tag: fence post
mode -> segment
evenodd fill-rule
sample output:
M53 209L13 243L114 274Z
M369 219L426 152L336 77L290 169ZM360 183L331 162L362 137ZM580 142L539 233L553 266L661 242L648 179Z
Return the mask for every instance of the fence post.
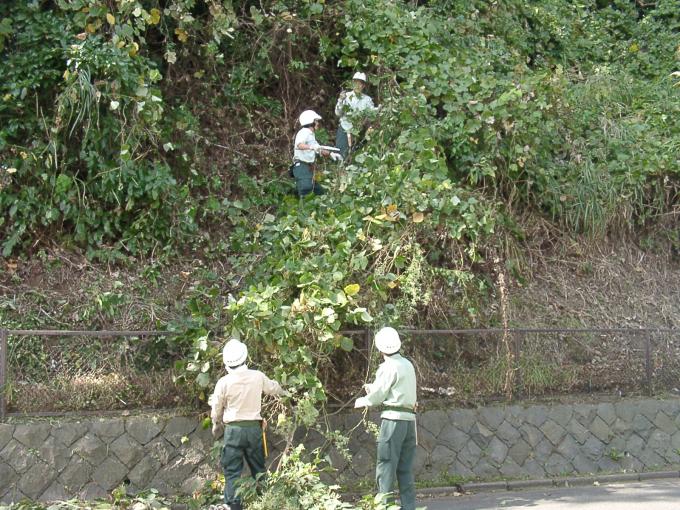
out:
M521 361L522 347L525 334L520 332L515 332L514 335L514 346L513 344L515 366L514 368L515 372L514 381L515 385L514 400L523 395L522 388L523 383L522 378Z
M6 411L6 397L7 375L7 351L8 347L7 343L8 333L6 329L0 329L0 422L5 421Z
M650 397L653 393L652 382L652 371L651 348L651 333L648 333L645 337L645 364L646 380L646 384L647 393Z

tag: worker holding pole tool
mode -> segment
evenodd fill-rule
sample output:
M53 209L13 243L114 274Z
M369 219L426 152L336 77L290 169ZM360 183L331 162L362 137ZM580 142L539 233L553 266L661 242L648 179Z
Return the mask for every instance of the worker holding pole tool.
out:
M335 161L342 161L339 149L320 145L316 140L315 132L319 127L322 117L312 110L304 110L299 118L301 129L297 132L294 143L294 152L293 161L289 173L295 178L297 192L300 197L313 193L320 196L326 192L325 188L316 182L316 168L315 163L317 153L325 157L329 157Z
M373 111L376 110L372 98L363 92L367 83L367 78L365 73L361 72L356 72L353 76L352 82L353 84L352 90L341 92L335 107L335 113L339 120L339 125L336 134L336 145L340 150L340 154L345 160L356 144L354 139L362 128L355 129L352 118L363 112Z
M289 394L275 381L270 379L262 372L248 368L246 364L248 353L247 346L238 340L230 339L223 348L223 360L228 374L219 379L210 398L213 437L219 437L224 431L224 441L220 461L225 477L224 498L227 510L242 510L241 503L235 492L235 483L241 476L244 458L249 467L251 476L255 478L261 473L265 473L265 459L268 454L266 439L266 421L261 418L261 406L262 394L278 396Z
M411 362L400 355L401 343L398 332L390 327L385 327L376 333L374 341L376 347L383 357L383 362L378 368L374 383L364 385L367 395L356 400L355 408L382 406L381 425L377 443L376 479L379 493L390 494L394 489L395 481L398 482L402 510L415 510L415 485L413 467L417 443L416 409L416 381L415 370Z

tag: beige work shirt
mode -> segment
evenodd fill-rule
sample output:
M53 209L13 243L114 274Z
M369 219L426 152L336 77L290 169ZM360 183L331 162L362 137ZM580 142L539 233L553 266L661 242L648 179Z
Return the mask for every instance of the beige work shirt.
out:
M248 420L261 420L261 402L262 394L273 395L281 395L285 393L278 382L270 379L260 371L249 369L244 365L232 370L225 376L219 379L209 400L211 407L211 419L214 424Z

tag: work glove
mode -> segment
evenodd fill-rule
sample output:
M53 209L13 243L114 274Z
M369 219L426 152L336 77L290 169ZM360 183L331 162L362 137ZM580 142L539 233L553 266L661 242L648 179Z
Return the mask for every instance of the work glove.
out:
M214 423L212 427L212 433L215 438L219 437L223 434L224 430L224 427L222 423Z
M330 154L330 158L334 161L338 162L342 162L343 160L342 156L338 153L333 152Z

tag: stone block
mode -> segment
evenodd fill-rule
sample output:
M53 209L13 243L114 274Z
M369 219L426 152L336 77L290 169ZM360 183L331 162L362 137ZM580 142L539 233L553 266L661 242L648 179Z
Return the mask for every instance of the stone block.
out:
M531 447L522 439L518 439L510 448L508 452L508 456L515 462L520 465L522 465L530 455L531 451Z
M482 478L491 478L500 476L500 472L498 468L485 459L481 459L472 469L475 475Z
M630 455L626 455L623 459L620 460L621 468L626 471L630 472L631 471L636 472L643 471L644 467L643 463L636 458Z
M40 422L33 422L31 423L19 424L15 427L13 437L23 445L29 448L36 449L40 447L50 434L51 428L50 423Z
M555 405L550 408L548 412L548 418L561 426L566 426L572 418L573 414L573 405Z
M650 422L654 420L658 412L660 406L660 402L655 399L646 399L638 402L638 414L642 415L650 421Z
M665 464L664 459L655 452L650 449L644 448L637 457L639 461L643 463L646 469L657 469Z
M110 443L125 432L125 421L121 418L101 418L91 424L90 432L106 443Z
M434 410L430 411L427 411L421 414L418 419L419 425L432 433L433 436L437 437L441 432L444 427L450 423L450 419L447 413L441 410Z
M4 462L0 462L0 494L4 494L11 489L19 478L19 474L8 464Z
M641 414L636 414L632 422L632 430L642 437L645 438L649 437L650 432L654 427L651 421Z
M8 424L0 423L0 451L2 451L12 438L14 431L14 425Z
M42 494L40 497L40 501L47 502L62 502L67 500L74 496L71 494L67 493L63 485L57 481L54 481Z
M597 407L597 413L600 418L608 425L612 425L616 419L616 411L614 405L610 403L600 403Z
M79 422L67 422L61 422L53 426L51 434L58 442L66 446L70 446L77 440L84 436L89 429L87 424Z
M521 435L517 428L511 424L506 420L497 428L496 432L496 436L500 439L507 444L512 444L520 439Z
M584 444L582 450L581 450L587 458L596 463L602 456L604 452L605 448L604 443L594 436L590 436Z
M562 440L566 433L565 429L562 426L551 420L547 420L540 428L541 431L545 436L553 445L557 446Z
M129 468L134 466L143 458L145 454L144 450L137 442L130 438L127 434L123 434L111 443L109 448L122 463Z
M590 431L583 426L578 420L572 418L569 422L566 428L567 433L579 444L583 444L587 439L590 435Z
M468 409L457 409L448 413L451 422L459 429L464 432L469 432L473 425L478 421L478 417L475 411Z
M604 443L608 443L614 434L608 424L603 421L599 416L596 416L591 424L590 428L590 432L601 441Z
M458 461L459 461L471 469L474 469L474 467L481 457L483 451L473 441L469 441L465 447L459 452L456 457Z
M190 495L199 490L203 487L205 481L202 477L198 476L192 476L182 482L180 489L181 492L186 495Z
M435 444L444 444L456 452L461 450L470 440L470 436L458 429L452 424L448 424L439 435L439 437L435 440ZM420 436L419 441L420 443Z
M58 473L62 471L69 461L71 452L66 446L58 442L54 437L50 436L38 449L38 453L39 457L54 469Z
M22 475L18 483L18 489L30 499L35 500L47 489L55 478L56 474L50 466L43 462L36 462L33 466Z
M445 436L440 439L436 438L428 429L424 429L419 426L418 429L418 443L423 446L426 450L430 451L433 450L436 445L441 442L447 444L447 440Z
M493 432L480 422L476 422L472 427L470 431L470 437L479 447L483 449L487 446L494 434Z
M546 438L545 438L535 446L533 452L533 458L539 461L544 462L555 450L555 446Z
M525 416L525 407L518 405L511 405L506 408L506 421L516 428L520 428L526 421Z
M362 478L371 475L375 469L375 452L367 452L366 450L362 450L353 455L352 466L352 472L358 477Z
M130 418L126 421L125 426L127 433L139 443L143 445L148 443L162 432L164 426L164 422L156 416L151 417L143 416Z
M629 433L632 428L632 422L627 422L617 417L613 424L611 425L612 431L615 436L620 436L622 437Z
M12 439L0 453L0 461L4 461L14 469L17 473L22 474L31 468L37 461L37 456L21 443L15 439Z
M557 452L561 454L564 458L570 461L575 458L580 454L580 446L575 439L568 435L564 437L564 438L560 444L557 448Z
M546 476L546 471L543 462L539 462L534 459L528 459L523 465L522 467L525 474L533 478L542 478Z
M167 423L163 432L163 437L176 447L180 447L182 438L191 434L196 428L201 426L201 425L197 417L172 417Z
M119 485L125 479L128 472L128 468L115 458L111 456L109 457L96 468L92 475L92 479L98 486L107 491L110 491Z
M146 456L129 472L128 477L132 484L141 490L143 490L151 488L149 484L161 466L160 462L156 459L150 456Z
M631 436L626 439L625 444L625 449L624 451L633 456L638 457L639 455L646 447L645 441L637 434L631 434Z
M483 407L478 409L478 415L481 419L484 424L491 430L495 431L505 420L505 413L506 411L504 407L496 406L492 407Z
M554 476L557 475L561 475L573 473L574 469L572 464L561 455L558 453L553 453L547 460L545 465L545 469L547 473Z
M628 401L622 401L618 402L614 405L615 411L618 417L625 422L631 423L637 413L637 406L635 403Z
M590 459L585 455L581 453L575 457L571 461L573 466L576 473L583 474L593 474L597 472L598 468L597 464Z
M599 471L605 472L609 472L620 471L622 468L620 461L623 459L615 460L610 457L610 456L606 455L599 459L597 463Z
M459 461L457 459L449 468L448 475L457 475L463 477L470 478L475 476L474 472L468 467Z
M494 436L489 443L486 453L488 458L496 465L501 465L505 460L507 456L508 452L508 448L501 440Z
M78 494L78 499L88 500L108 498L109 494L107 491L93 482L91 482L84 487Z
M656 416L653 422L655 426L664 432L671 435L678 431L678 428L674 421L663 412L659 411Z
M340 454L337 448L332 447L329 452L330 465L335 469L336 469L338 473L342 473L346 468L351 459L347 459L344 455Z
M447 471L450 465L454 463L456 456L452 450L443 445L437 445L431 453L429 457L432 468L436 471Z
M527 422L535 427L541 427L545 422L548 418L548 410L546 406L532 406L526 409L525 420Z
M663 451L668 448L671 440L671 436L665 432L661 430L654 430L650 436L647 442L647 448L650 448L656 452Z
M69 463L60 474L58 479L65 487L70 494L78 494L84 486L90 481L94 468L89 464L81 460L79 456L75 456L70 459Z
M590 424L596 415L597 413L597 408L592 405L583 405L575 405L573 410L574 412L574 416L585 428L589 428Z
M515 462L512 458L507 457L504 462L500 469L501 474L506 477L515 478L522 476L524 473L522 467Z
M95 466L101 464L107 456L107 445L97 437L89 433L88 433L73 444L71 448L73 454L77 455L87 462Z
M204 448L209 448L213 444L213 440L212 434L210 429L205 429L201 426L198 426L189 436L190 440L192 444L202 444ZM276 441L276 437L272 436L272 441Z
M428 453L422 446L418 445L416 448L416 452L414 460L413 468L416 478L420 472L424 471L428 462Z
M165 465L169 463L171 458L176 455L176 450L170 443L160 436L145 447L146 453L158 461L160 465Z
M545 437L543 433L536 427L526 422L520 429L520 435L530 446L534 447L540 443Z

